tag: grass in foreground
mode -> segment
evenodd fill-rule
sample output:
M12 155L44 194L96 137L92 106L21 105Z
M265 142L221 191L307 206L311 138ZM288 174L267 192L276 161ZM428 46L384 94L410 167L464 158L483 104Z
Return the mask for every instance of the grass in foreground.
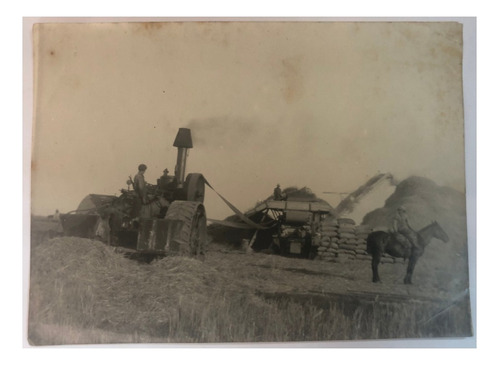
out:
M332 301L296 300L292 297L265 298L256 294L252 288L242 288L213 268L190 258L170 257L148 265L129 260L115 253L107 246L84 239L66 238L51 240L35 248L32 254L29 323L29 341L34 345L118 343L209 343L232 342L278 342L462 336L470 335L470 327L464 317L468 315L468 296L447 307L446 303L411 301L394 303L367 301L354 301L349 298Z

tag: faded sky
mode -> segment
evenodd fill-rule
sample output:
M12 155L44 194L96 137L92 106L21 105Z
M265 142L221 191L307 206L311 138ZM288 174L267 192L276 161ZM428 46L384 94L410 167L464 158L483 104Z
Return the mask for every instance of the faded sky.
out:
M200 172L225 197L243 210L271 194L275 185L309 187L319 196L335 205L339 198L324 191L351 192L377 172L392 172L399 180L414 174L433 179L436 183L464 190L464 166L462 84L462 26L456 23L417 23L249 22L191 23L44 24L35 31L35 107L32 176L32 213L52 214L56 208L64 212L74 209L88 193L118 194L129 175L135 174L138 163L147 163L146 179L153 184L166 166L173 172L177 151L172 145L179 126L191 128L194 147L189 153L187 172ZM223 218L233 213L210 190L205 202L209 218Z

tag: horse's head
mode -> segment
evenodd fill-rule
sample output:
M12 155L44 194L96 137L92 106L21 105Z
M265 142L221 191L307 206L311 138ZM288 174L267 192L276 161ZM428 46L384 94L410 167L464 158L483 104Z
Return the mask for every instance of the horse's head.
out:
M439 224L437 221L433 221L432 224L433 231L434 237L441 240L446 243L449 241L449 238L447 234Z

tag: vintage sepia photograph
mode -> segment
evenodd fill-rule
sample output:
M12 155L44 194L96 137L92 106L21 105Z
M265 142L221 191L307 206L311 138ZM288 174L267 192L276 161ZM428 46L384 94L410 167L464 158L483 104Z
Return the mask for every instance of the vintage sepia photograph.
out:
M456 19L405 20L245 19L115 19L33 20L28 35L32 49L33 92L31 138L30 239L28 245L27 343L31 346L131 344L217 344L342 346L343 341L471 338L475 332L471 304L471 270L467 207L464 86L464 24Z

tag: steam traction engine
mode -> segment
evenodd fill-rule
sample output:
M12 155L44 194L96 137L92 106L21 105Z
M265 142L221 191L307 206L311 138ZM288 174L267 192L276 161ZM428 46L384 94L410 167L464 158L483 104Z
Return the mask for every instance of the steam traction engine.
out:
M137 213L134 207L136 196L134 191L122 189L120 196L91 194L84 199L76 210L60 216L62 226L65 235L82 237L94 239L100 239L111 244L133 249L140 253L156 255L164 255L168 253L177 253L195 255L203 255L207 236L206 227L206 212L203 204L205 192L205 179L201 173L191 173L186 176L187 150L193 147L190 129L180 128L174 142L174 146L178 149L174 180L168 186L152 185L148 185L148 200Z

